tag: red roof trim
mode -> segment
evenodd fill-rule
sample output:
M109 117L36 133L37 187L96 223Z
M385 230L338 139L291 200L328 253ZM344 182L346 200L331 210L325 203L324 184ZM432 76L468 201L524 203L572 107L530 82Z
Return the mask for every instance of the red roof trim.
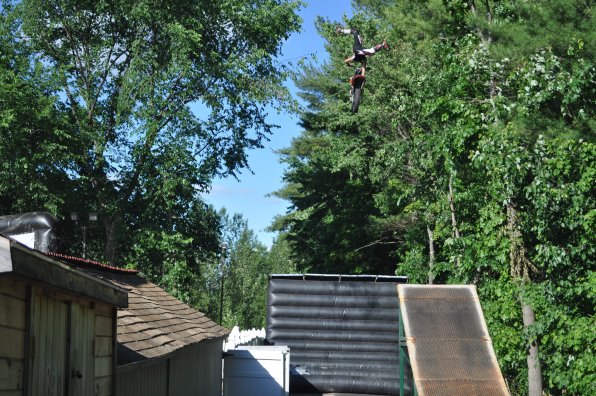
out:
M79 264L91 266L98 267L102 269L116 272L129 273L138 273L138 270L132 269L127 269L108 265L88 259L51 252L47 252L43 254L45 254L48 256L67 261L75 265Z

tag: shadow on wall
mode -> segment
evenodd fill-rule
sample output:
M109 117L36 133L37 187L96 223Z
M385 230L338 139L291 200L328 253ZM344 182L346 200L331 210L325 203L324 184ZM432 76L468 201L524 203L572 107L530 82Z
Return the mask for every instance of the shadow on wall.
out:
M289 364L290 356L288 347L278 346L245 346L224 353L224 396L287 396L289 392Z
M117 354L118 358L117 363L120 366L130 363L135 362L143 361L148 358L144 356L135 351L120 343L117 343Z

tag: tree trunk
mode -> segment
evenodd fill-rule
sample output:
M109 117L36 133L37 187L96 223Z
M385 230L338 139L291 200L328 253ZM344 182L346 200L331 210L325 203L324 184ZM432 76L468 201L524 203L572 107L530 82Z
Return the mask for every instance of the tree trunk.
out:
M509 202L506 207L507 211L507 229L510 241L510 269L512 278L521 283L520 300L524 330L526 330L535 323L535 314L525 297L523 291L524 284L531 282L530 271L534 268L527 257L519 224L517 211L513 203ZM530 345L527 356L528 376L528 396L542 396L542 379L538 340L533 340Z
M434 281L434 275L432 274L432 270L434 265L435 259L433 232L429 226L427 224L427 230L429 242L429 267L428 284L432 285Z
M453 231L453 235L455 239L459 239L460 235L457 223L454 202L453 184L452 183L453 177L454 176L450 175L448 184L449 192L448 196L451 214L452 226Z
M527 356L528 376L528 396L542 396L542 382L541 365L539 355L539 350L538 341L534 340L530 345ZM522 310L522 315L524 327L526 329L535 323L535 314L531 306L524 301L522 296L521 302Z
M455 209L454 203L453 182L452 184L453 179L453 175L450 175L448 185L449 192L448 193L448 199L450 208L451 216L452 228L453 236L456 240L460 239L460 233L458 228ZM461 259L459 253L456 259L456 266L459 267L461 263Z
M104 250L104 254L107 261L110 265L115 266L116 253L118 242L118 235L117 235L119 223L118 219L107 219L104 221L104 225L106 233L106 244Z

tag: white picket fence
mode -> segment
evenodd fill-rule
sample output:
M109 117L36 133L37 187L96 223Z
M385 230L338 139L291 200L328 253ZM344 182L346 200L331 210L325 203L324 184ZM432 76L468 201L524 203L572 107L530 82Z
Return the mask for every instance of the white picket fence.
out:
M224 343L224 351L233 349L237 346L250 346L263 345L265 337L265 328L260 329L240 330L238 326L234 326L229 335L227 339Z

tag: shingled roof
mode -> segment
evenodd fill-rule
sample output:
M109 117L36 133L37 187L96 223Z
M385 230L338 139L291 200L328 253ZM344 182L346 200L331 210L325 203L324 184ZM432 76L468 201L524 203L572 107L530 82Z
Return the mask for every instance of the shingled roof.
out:
M53 257L60 258L78 267L88 273L106 280L128 291L128 308L118 309L117 331L118 353L118 366L151 358L164 356L180 348L206 340L227 336L229 330L215 323L204 314L185 304L175 298L156 285L141 277L136 271L107 266L87 260L53 254Z

